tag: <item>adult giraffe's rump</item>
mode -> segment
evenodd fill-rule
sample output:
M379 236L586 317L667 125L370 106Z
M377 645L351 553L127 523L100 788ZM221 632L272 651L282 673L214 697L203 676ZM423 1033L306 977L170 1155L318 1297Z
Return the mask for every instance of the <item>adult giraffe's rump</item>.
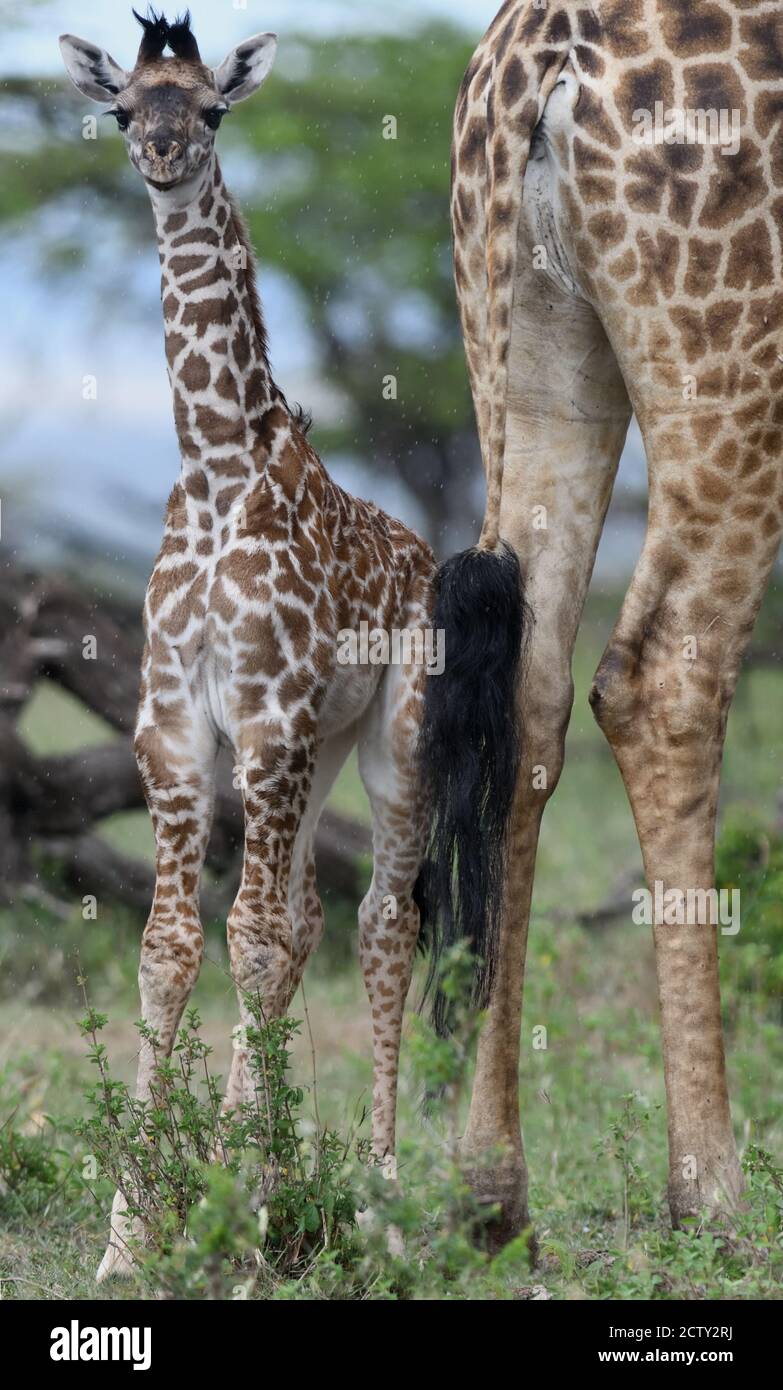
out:
M740 663L779 544L783 506L782 434L783 14L779 3L650 1L508 0L469 65L456 110L453 199L456 283L488 483L484 542L508 541L517 554L533 616L521 707L525 736L509 843L505 917L489 1019L483 1032L464 1151L477 1188L503 1204L496 1239L513 1234L526 1221L526 1174L519 1122L517 1073L527 926L540 819L559 777L572 698L571 653L631 409L637 414L648 457L650 496L647 541L596 678L590 702L619 764L634 814L649 882L680 890L711 888L718 784L726 720ZM720 1210L736 1205L743 1184L729 1114L718 987L716 927L704 921L655 928L670 1146L669 1201L675 1223L705 1207ZM500 1147L506 1158L489 1166L473 1160Z

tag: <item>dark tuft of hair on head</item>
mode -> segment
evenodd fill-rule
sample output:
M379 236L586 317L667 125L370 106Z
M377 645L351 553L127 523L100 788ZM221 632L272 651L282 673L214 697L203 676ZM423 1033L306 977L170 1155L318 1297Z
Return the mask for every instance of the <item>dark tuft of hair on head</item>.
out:
M187 61L200 62L201 58L196 39L190 28L191 22L190 13L187 9L183 17L178 17L173 24L168 25L168 45L175 56Z
M149 8L146 17L142 16L133 8L132 13L144 31L137 57L137 65L141 65L158 60L162 55L168 41L169 33L169 26L163 14L157 15L154 9Z
M160 60L167 45L175 56L186 61L200 62L201 58L196 39L191 29L191 18L189 9L172 23L168 22L163 14L158 14L150 7L145 18L134 9L132 13L144 31L137 59L138 65Z

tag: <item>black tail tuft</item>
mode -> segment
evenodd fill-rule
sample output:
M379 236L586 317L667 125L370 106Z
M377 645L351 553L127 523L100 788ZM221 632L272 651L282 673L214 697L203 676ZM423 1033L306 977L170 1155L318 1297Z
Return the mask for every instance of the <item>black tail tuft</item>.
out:
M480 1009L488 1004L497 958L501 921L506 845L520 760L520 734L517 710L518 679L529 622L518 558L505 543L496 553L473 549L448 559L437 576L434 627L445 634L445 670L427 678L424 717L420 736L419 763L430 816L430 846L417 889L430 946L430 968L424 997L433 991L432 1020L440 1034L448 1033L450 1008L437 986L442 954L460 939L469 939L476 957L473 1002Z

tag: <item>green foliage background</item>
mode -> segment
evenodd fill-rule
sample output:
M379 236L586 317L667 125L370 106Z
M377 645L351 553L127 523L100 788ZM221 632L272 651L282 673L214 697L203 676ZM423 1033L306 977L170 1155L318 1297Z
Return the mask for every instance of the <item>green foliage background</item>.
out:
M263 268L276 266L297 285L319 353L323 378L345 399L340 421L325 430L315 423L314 440L327 455L337 449L369 462L373 470L397 473L416 496L435 534L451 520L464 522L465 499L477 496L477 450L451 274L449 199L451 124L454 97L472 49L468 38L446 25L429 25L412 38L406 35L309 40L289 37L263 93L235 108L221 130L219 147L227 162L242 170L241 200ZM0 151L0 230L29 225L41 213L78 200L84 211L77 228L49 247L50 271L77 273L92 242L106 234L107 214L113 214L111 234L124 237L128 259L142 246L152 254L148 198L112 122L64 84L13 79L2 84L0 99L25 125L24 152ZM381 380L390 373L398 377L398 400L384 401ZM98 138L80 139L84 115L98 116ZM124 285L113 286L120 306Z

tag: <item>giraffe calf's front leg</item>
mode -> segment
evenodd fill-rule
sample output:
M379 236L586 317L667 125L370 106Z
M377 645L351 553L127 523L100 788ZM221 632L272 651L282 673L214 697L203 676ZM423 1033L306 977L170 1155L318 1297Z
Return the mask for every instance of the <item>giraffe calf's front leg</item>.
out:
M252 1071L245 1029L257 1027L259 1019L266 1021L283 1015L288 1001L292 968L292 932L287 910L279 899L265 900L261 891L242 887L229 917L228 930L229 954L232 974L238 995L241 1024L235 1033L232 1065L224 1104L226 1109L233 1109L242 1102L251 1103L255 1101L258 1082Z
M140 1045L135 1099L142 1105L150 1100L158 1064L170 1056L182 1015L199 974L203 953L203 935L198 902L200 876L208 840L212 813L214 741L201 723L193 723L189 757L175 756L160 731L145 724L137 733L135 748L156 837L156 886L152 908L142 938L139 972L139 987L145 1032ZM126 1196L131 1189L128 1177L123 1190L117 1191L113 1202L109 1243L96 1275L100 1282L113 1275L130 1275L133 1267L132 1242L141 1242L145 1234L141 1221L128 1215Z
M156 1069L160 1061L170 1055L183 1012L199 973L203 950L203 932L197 915L160 913L154 907L142 940L139 983L145 1032L140 1044L136 1097L142 1103L149 1101L153 1088ZM140 1220L129 1215L124 1191L118 1189L113 1200L109 1242L96 1275L97 1283L113 1276L129 1276L133 1270L133 1244L143 1241L145 1232Z
M238 727L234 740L242 772L241 785L245 815L245 841L242 880L228 919L228 943L231 972L237 990L242 1030L256 1026L259 1014L263 1022L283 1015L290 999L293 958L293 933L288 899L295 840L311 790L315 745L313 727L296 730L288 723L276 722L260 730L256 724L246 738ZM248 1049L241 1032L235 1039L234 1054L224 1105L227 1111L242 1103L256 1103L257 1079L253 1077Z

